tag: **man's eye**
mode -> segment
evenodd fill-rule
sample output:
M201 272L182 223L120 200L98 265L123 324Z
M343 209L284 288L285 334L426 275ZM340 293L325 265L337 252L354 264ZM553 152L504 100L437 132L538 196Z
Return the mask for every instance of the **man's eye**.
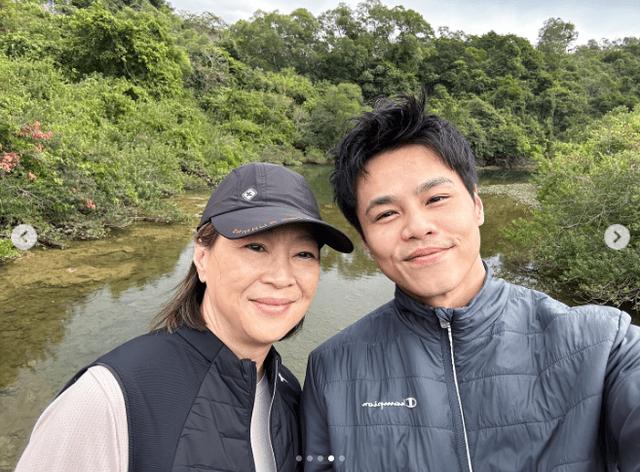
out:
M432 203L436 203L447 199L449 197L445 195L438 195L431 197L427 202L427 204Z
M304 259L315 259L316 257L317 256L313 253L308 251L302 251L297 254L298 256Z
M265 247L261 244L255 243L250 243L244 246L245 247L253 251L260 252L261 252L265 251Z
M380 214L375 217L375 221L379 221L385 218L387 218L393 215L395 212L391 210L390 210Z

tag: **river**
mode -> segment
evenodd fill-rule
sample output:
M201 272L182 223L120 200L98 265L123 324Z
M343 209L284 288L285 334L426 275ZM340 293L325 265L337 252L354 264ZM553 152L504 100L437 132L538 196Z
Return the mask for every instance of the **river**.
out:
M193 247L191 237L209 193L180 196L180 202L192 217L191 224L167 226L151 224L139 224L127 229L114 232L109 239L72 243L66 250L34 249L18 261L0 267L0 359L0 472L12 470L38 416L64 383L79 369L122 342L147 331L153 316L189 267ZM326 339L392 297L393 287L363 250L356 235L332 203L327 167L308 167L301 170L312 184L325 219L346 230L357 244L353 254L339 254L324 247L322 254L322 274L318 292L300 333L277 346L286 364L302 381L309 351ZM506 243L499 231L514 219L528 215L528 206L501 195L485 194L483 198L485 209L485 223L482 227L482 256L506 279L515 279L502 257ZM527 176L492 172L481 174L481 186L521 182ZM519 278L518 282L530 284L534 281Z

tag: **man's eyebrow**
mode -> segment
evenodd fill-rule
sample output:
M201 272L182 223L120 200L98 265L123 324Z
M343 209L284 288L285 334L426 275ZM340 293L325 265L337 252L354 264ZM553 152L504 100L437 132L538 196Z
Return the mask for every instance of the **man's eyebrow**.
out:
M430 179L426 181L419 186L418 186L416 190L416 195L427 191L434 187L439 185L446 184L454 185L454 182L450 179L446 177L435 177L437 178Z
M369 214L367 213L373 208L377 206L393 203L394 200L393 197L387 195L385 196L378 197L370 201L365 210L365 214Z
M418 194L425 192L434 187L443 184L454 185L454 183L451 179L444 177L435 177L437 178L430 179L418 186L415 193ZM365 210L365 214L368 214L371 209L377 206L389 204L394 203L395 199L391 196L385 195L376 198L370 201Z

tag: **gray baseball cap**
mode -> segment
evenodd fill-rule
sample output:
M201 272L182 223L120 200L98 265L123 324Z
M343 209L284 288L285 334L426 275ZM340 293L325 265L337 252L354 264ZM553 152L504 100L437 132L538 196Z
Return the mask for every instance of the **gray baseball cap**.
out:
M288 224L303 223L311 225L314 235L321 244L326 244L338 251L348 253L353 250L353 243L343 232L322 220L315 197L305 179L299 174L279 165L264 163L251 163L235 169L223 179L211 196L202 215L198 228L209 221L218 233L229 239L237 239Z

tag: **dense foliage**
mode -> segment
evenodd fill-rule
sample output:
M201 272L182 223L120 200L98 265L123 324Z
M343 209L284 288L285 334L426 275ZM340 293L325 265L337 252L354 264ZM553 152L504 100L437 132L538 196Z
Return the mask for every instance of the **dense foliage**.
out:
M578 34L573 24L552 17L542 25L537 45L515 35L499 35L491 31L481 36L471 36L441 28L436 34L425 18L416 12L401 6L387 7L377 0L367 0L354 9L343 4L316 17L301 8L289 14L258 11L251 20L241 20L230 26L221 44L235 57L248 65L272 71L291 68L315 81L354 82L360 86L366 101L378 96L424 89L431 96L434 110L450 119L468 135L481 162L486 164L513 165L543 154L550 155L553 141L568 139L579 129L617 106L631 108L640 101L640 40L633 38L612 42L589 42L586 46L570 49Z
M579 293L590 299L640 309L640 239L640 188L637 184L640 180L640 106L631 112L618 108L582 133L577 142L558 145L553 158L540 159L537 176L539 209L535 211L531 220L518 222L511 230L511 236L529 249L528 257L536 261L537 269L562 289L578 289ZM605 229L614 224L625 225L632 235L630 244L622 250L612 250L604 244Z
M189 188L214 184L229 168L254 159L291 164L326 161L326 152L337 142L351 120L381 95L427 92L432 110L452 120L470 140L480 163L508 167L529 163L538 166L541 209L523 231L514 231L514 237L530 248L539 268L562 283L574 283L593 298L638 304L638 295L628 281L638 280L637 245L625 254L603 252L601 228L614 220L637 231L638 213L612 196L615 188L631 188L638 171L637 111L630 113L640 101L640 39L592 41L572 49L578 34L573 24L552 17L542 25L536 45L521 37L490 32L477 36L441 28L436 32L421 14L401 6L387 7L378 0L366 0L355 9L342 4L317 16L302 8L289 13L257 11L252 18L228 25L212 13L176 15L163 0L0 0L0 259L17 254L6 239L12 226L24 221L35 225L44 244L56 244L67 238L95 238L137 219L172 220L181 217L170 197ZM603 279L596 269L604 262L617 267L614 279ZM627 200L640 207L631 189Z
M169 197L189 188L212 184L232 167L253 159L296 164L306 161L325 162L325 152L343 131L349 118L364 109L360 89L352 84L314 83L291 69L267 73L236 60L220 44L219 19L209 16L178 18L164 4L97 2L45 5L35 1L0 0L0 175L0 228L6 238L14 225L27 221L38 229L40 243L59 245L67 238L93 238L103 236L110 227L122 227L137 219L171 221L181 216ZM17 255L5 238L0 246L0 258Z

